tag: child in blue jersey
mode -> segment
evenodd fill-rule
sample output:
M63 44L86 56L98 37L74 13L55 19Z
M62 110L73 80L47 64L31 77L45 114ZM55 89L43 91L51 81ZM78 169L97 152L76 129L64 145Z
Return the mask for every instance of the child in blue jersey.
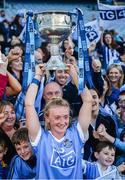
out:
M85 179L96 179L106 177L110 179L110 176L115 179L116 179L121 176L118 175L118 171L121 172L125 170L125 165L123 164L119 165L116 169L116 166L113 165L113 163L115 159L115 148L113 144L107 141L101 141L97 144L96 148L96 152L95 150L94 154L97 160L96 162L90 162L83 160L82 162L83 168L83 172Z
M4 155L6 154L7 150L7 148L5 140L0 137L0 179L4 179L7 177L8 169L8 165L4 162L3 158L4 160Z
M39 64L36 68L36 73L32 83L29 87L27 92L25 101L26 113L26 120L30 139L36 153L37 159L36 175L36 179L83 179L82 168L82 151L85 142L88 137L88 127L90 123L91 119L92 105L92 96L87 88L81 95L83 102L84 102L81 108L79 113L78 122L70 125L70 109L69 105L67 101L59 97L54 98L49 101L46 105L44 111L44 115L45 119L46 129L41 128L38 116L35 109L34 105L36 96L38 89L38 85L44 73L45 67L43 64Z
M36 157L33 153L33 151L31 145L29 141L28 135L28 131L27 128L19 128L14 134L12 138L12 142L14 145L18 155L14 156L11 162L8 174L8 179L30 179L35 178L36 172Z

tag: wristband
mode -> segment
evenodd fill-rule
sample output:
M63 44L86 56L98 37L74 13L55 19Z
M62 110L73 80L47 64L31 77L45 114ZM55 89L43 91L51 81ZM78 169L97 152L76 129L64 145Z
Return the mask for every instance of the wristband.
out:
M32 83L37 85L38 87L40 83L40 81L38 79L34 78L32 79Z

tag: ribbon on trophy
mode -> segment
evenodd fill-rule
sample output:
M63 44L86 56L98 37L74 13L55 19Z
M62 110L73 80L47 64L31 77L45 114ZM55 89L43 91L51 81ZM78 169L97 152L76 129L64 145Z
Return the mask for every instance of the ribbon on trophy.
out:
M89 62L89 57L88 52L86 39L85 30L83 15L80 9L76 8L77 12L78 20L77 19L78 33L78 59L79 73L78 90L79 95L84 89L87 82L90 88L94 87L91 76L91 72Z
M26 33L26 43L25 41L26 45L25 55L24 68L23 77L22 88L27 89L27 87L31 82L35 72L35 60L34 56L35 44L34 26L33 17L33 12L27 12L27 18Z
M25 117L24 105L24 101L28 85L30 84L34 75L35 71L35 63L34 52L35 48L34 27L33 16L33 12L29 12L31 11L27 12L26 30L25 35L25 45L26 45L24 61L23 72L22 90L18 96L15 104L15 108L17 119L18 120Z

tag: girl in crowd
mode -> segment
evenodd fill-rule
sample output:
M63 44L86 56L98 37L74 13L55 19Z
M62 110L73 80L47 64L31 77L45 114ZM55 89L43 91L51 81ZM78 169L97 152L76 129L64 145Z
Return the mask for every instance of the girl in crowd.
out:
M14 18L11 24L11 28L10 26L12 36L19 36L23 29L23 27L21 23L22 17L21 16L17 14Z
M115 101L117 104L119 94L120 92L120 87L122 86L123 82L124 76L121 66L116 64L111 64L113 65L110 65L107 71L107 76L111 85L110 94L106 96L106 100L107 100L109 105L112 105Z
M100 95L101 95L101 103L104 108L105 106L107 110L109 109L115 112L116 108L117 108L117 104L118 98L120 91L120 87L122 86L124 77L124 74L121 66L116 64L112 64L108 67L106 76L103 77L101 74L101 66L99 60L94 60L92 61L92 65L94 72L93 77L93 81L95 86L98 90ZM96 76L94 75L97 74ZM97 80L98 77L98 82ZM100 82L99 84L97 83Z
M51 56L50 51L50 44L47 42L42 42L40 47L36 50L35 54L37 55L36 52L38 53L39 51L40 55L40 57L39 55L40 59L38 58L36 58L36 62L37 64L41 63L45 63L49 61L47 60L49 60Z
M14 76L13 78L13 75L7 71L8 61L8 59L2 54L1 56L3 63L0 64L0 99L5 99L9 97L9 96L13 96L18 94L21 90L21 86L20 84Z
M22 83L22 78L23 62L23 50L21 46L19 45L15 45L10 51L8 56L9 60L8 70L11 75L18 81L19 84L20 82L20 88ZM18 94L17 92L17 94L13 94L11 97L11 95L7 96L7 98L6 99L10 101L11 101L14 105Z
M44 72L44 65L40 65L36 67L36 74L34 79L27 92L25 101L26 111L26 118L29 134L32 144L36 150L37 160L37 172L36 178L39 179L82 179L82 149L87 136L88 127L90 123L91 119L92 103L92 98L90 94L89 90L86 89L84 93L81 94L82 99L84 102L80 110L77 124L70 124L70 110L68 102L60 98L56 98L51 100L47 104L44 110L44 113L46 125L46 130L43 130L40 125L38 117L34 105L39 83Z
M14 76L20 83L22 78L21 75L22 77L23 62L23 50L21 45L16 45L12 47L8 55L9 63L8 69L13 76Z
M105 31L102 36L101 40L100 41L97 45L97 51L99 54L101 58L102 55L102 68L105 72L106 71L109 65L116 62L119 58L119 55L117 51L115 50L119 47L118 46L113 39L113 37L111 33L112 32L106 31Z

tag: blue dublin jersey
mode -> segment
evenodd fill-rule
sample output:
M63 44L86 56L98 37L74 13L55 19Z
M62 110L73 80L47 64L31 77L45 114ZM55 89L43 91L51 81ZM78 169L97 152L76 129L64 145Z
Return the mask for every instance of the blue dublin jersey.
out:
M50 131L47 131L40 128L39 132L35 141L36 142L31 142L34 147L36 153L37 159L37 174L36 179L82 179L83 175L82 174L82 150L84 143L84 139L85 139L79 124L74 124L69 128L68 128L64 137L60 140L56 139L51 133Z
M36 174L36 167L32 168L21 158L19 158L21 157L17 155L15 156L14 156L11 162L9 170L7 179L31 179L35 178Z
M88 161L82 160L82 164L84 177L86 179L94 179L94 180L102 177L102 180L104 176L105 176L109 177L107 176L111 174L109 173L113 173L112 178L114 179L116 175L114 172L116 171L116 167L113 165L109 166L105 171L101 170L101 165L97 162L99 161L94 162L90 162Z

